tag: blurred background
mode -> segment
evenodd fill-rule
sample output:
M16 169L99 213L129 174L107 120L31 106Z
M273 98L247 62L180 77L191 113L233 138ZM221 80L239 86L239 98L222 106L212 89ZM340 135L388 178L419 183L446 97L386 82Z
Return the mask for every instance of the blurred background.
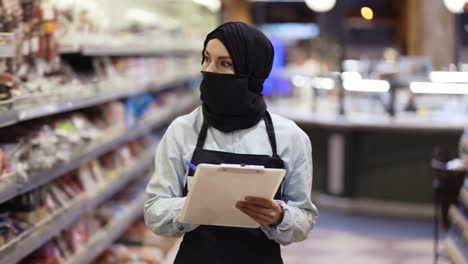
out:
M155 236L145 227L141 219L146 185L154 167L152 154L168 124L177 116L188 113L200 104L199 92L201 52L206 34L225 21L242 21L256 26L268 36L275 48L274 67L263 92L270 111L293 120L308 134L312 142L314 171L312 197L320 212L318 223L306 241L283 247L283 257L286 264L331 263L411 264L416 263L468 263L468 183L465 179L468 162L468 94L468 0L108 0L0 0L0 263L172 263L180 240Z

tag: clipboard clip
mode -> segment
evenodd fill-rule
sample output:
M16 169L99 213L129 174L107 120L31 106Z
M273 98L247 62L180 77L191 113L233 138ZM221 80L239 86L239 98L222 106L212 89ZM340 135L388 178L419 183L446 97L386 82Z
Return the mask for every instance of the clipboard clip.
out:
M265 168L265 167L260 165L256 165L238 164L229 164L221 163L223 164L219 164L224 168L229 169L235 168L250 169L259 170L263 171Z

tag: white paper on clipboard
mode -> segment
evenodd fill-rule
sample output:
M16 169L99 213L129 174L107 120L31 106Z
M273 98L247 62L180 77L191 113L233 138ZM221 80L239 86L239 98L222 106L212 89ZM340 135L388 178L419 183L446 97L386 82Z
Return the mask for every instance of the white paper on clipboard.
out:
M274 169L255 167L248 167L205 164L199 164L192 181L190 189L185 202L179 222L183 223L207 225L226 226L252 228L257 228L261 226L248 216L235 207L236 203L245 199L246 196L252 196L272 199L279 187L285 175L285 169Z

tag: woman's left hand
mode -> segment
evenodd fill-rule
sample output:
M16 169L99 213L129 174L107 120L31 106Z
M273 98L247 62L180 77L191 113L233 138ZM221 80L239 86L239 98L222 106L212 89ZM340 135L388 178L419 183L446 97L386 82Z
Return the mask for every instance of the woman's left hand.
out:
M262 225L270 226L274 226L280 224L282 220L283 216L283 210L281 206L274 200L266 199L258 197L246 197L245 201L241 201L237 202L236 207L237 208L249 216L258 223Z

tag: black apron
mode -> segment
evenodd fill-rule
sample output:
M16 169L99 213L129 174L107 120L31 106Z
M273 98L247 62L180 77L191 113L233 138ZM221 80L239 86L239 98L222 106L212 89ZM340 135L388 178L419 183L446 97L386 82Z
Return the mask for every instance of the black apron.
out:
M244 228L201 225L194 230L185 234L174 263L179 264L277 264L283 264L280 249L280 245L274 241L269 239L260 228L256 229ZM280 168L284 169L284 162L277 154L276 140L272 120L268 112L266 112L264 118L266 129L272 149L273 156L263 155L241 154L207 150L203 150L208 128L208 124L204 120L199 136L196 148L195 148L191 162L195 165L202 163L215 164L227 163L234 164L250 164L261 165L267 168ZM282 195L280 187L275 195L275 199L280 200ZM184 189L184 197L187 193L187 183ZM194 171L190 169L189 176L193 175Z

